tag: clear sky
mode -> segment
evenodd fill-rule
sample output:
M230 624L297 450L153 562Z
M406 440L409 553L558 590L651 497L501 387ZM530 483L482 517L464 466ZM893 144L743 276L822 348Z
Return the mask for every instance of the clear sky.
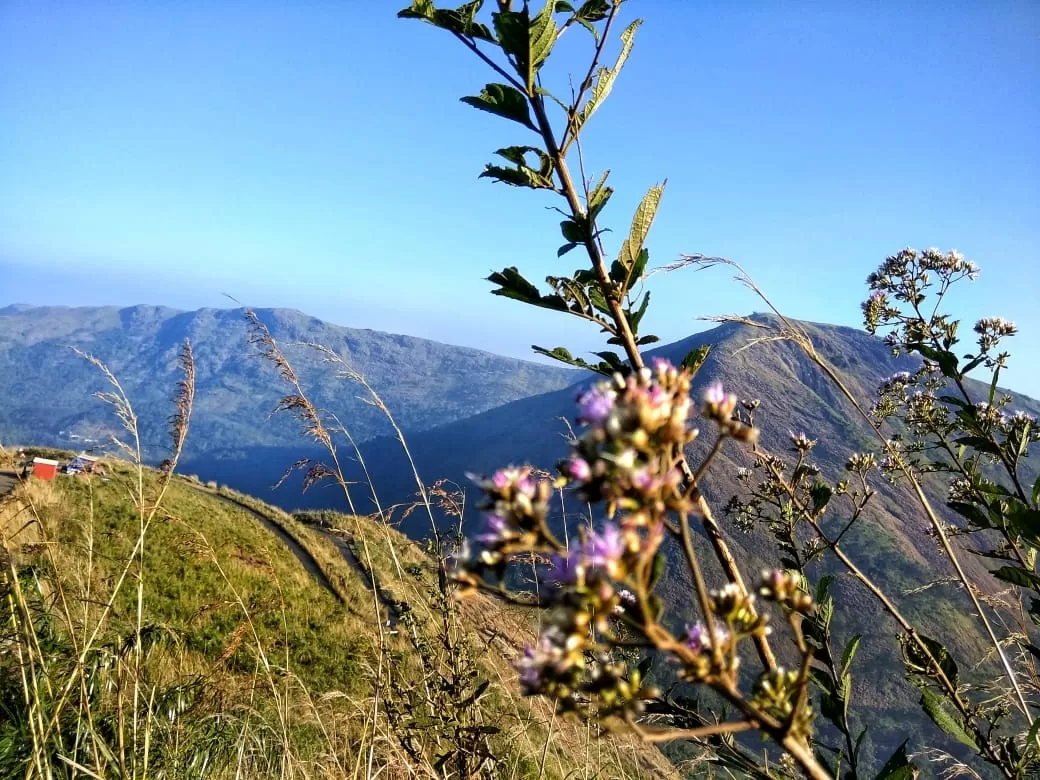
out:
M226 305L225 291L256 306L290 306L343 325L404 332L526 357L529 343L587 349L600 346L593 328L488 295L487 272L515 264L534 279L573 269L577 252L557 261L558 219L541 196L476 178L496 147L532 141L523 129L457 102L491 80L480 63L443 32L394 18L401 0L138 2L3 0L0 11L0 303L160 303L185 308ZM983 268L983 278L953 303L966 320L997 313L1019 323L1012 386L1040 397L1040 4L1033 2L712 3L687 0L632 0L624 14L646 18L631 59L608 104L591 122L584 152L591 171L611 167L617 192L604 220L620 234L646 187L667 177L668 189L649 243L652 265L674 262L682 252L722 255L741 261L786 313L799 318L858 325L865 276L886 256L907 245L959 249ZM762 306L721 271L658 276L648 329L671 341L706 327L699 315L760 310ZM590 44L574 30L566 53L548 62L549 84L567 92L567 71L578 71Z

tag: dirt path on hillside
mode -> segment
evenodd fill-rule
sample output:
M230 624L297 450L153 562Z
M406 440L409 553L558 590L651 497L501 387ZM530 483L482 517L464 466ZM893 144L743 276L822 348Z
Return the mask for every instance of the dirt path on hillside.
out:
M274 522L261 513L231 498L202 487L194 487L200 492L224 502L254 517L268 530L272 532L293 554L306 571L317 580L319 584L335 597L338 601L342 602L322 568L315 558L289 534Z
M264 514L230 497L221 495L205 487L193 486L198 491L218 499L253 516L266 528L276 535L289 549L308 573L314 577L320 585L332 594L341 603L345 602L335 589L316 559L288 533ZM389 627L396 627L400 617L400 605L375 585L366 567L358 560L346 539L318 528L319 532L336 546L345 561L354 571L368 590L375 591L380 603L387 611Z
M373 579L369 571L358 558L351 547L348 538L320 529L318 530L334 543L346 562L358 575L367 589L375 593L381 605L387 610L389 627L394 629L399 621L401 613L401 605L383 591ZM351 534L350 539L355 538Z

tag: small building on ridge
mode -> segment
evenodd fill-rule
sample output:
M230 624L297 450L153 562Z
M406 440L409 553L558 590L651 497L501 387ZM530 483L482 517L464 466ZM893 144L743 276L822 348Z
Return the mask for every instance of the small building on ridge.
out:
M42 480L52 480L56 477L59 464L58 461L44 458L36 457L33 461L32 475Z

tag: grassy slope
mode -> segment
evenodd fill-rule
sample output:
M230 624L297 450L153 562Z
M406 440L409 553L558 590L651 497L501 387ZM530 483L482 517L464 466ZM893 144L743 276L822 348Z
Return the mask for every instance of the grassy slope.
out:
M145 622L167 627L176 638L175 649L160 656L163 679L203 674L209 698L239 717L238 727L248 727L247 712L271 727L288 723L288 736L275 739L290 745L294 776L366 775L367 750L372 749L376 766L401 767L393 776L409 776L406 759L381 717L372 721L374 682L378 669L394 690L408 690L424 680L404 631L386 629L387 604L406 604L416 619L409 628L435 640L438 615L428 603L436 581L431 559L405 537L362 518L346 518L358 560L352 564L337 539L245 496L232 496L281 528L321 570L325 584L304 568L296 554L249 511L177 477L146 537L143 589ZM4 544L12 553L15 567L36 564L49 594L60 580L76 634L98 619L98 606L84 606L106 597L137 539L139 516L128 497L136 475L127 466L110 467L111 480L63 477L52 483L33 481L16 489L0 510ZM465 643L479 660L481 675L491 683L482 705L482 718L503 730L493 740L501 777L537 777L544 757L544 776L657 777L671 772L659 751L628 740L607 743L589 739L584 728L556 720L541 704L519 697L508 658L531 636L530 618L483 599L464 605ZM134 634L136 586L132 576L117 596L102 639L116 642ZM377 630L376 607L356 563L382 587ZM257 776L273 773L272 764L253 758L252 769ZM145 472L146 492L156 484L156 474ZM266 731L253 725L253 743ZM273 671L262 673L264 655ZM553 732L546 748L547 723Z

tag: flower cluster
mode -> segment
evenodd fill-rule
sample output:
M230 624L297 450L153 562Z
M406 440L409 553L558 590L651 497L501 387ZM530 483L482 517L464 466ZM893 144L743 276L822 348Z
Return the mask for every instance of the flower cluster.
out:
M921 313L930 289L937 286L935 294L940 300L951 284L963 278L976 279L980 270L956 251L942 252L936 249L918 250L907 248L886 259L878 269L867 278L872 294L862 305L865 328L873 334L886 325L894 328L885 338L895 354L925 344L940 343L947 350L956 340L957 322L934 312L926 317Z
M483 561L489 565L496 565L510 549L534 544L538 542L545 527L552 487L546 480L537 480L529 467L509 467L496 472L489 478L470 476L481 488L485 496L480 508L485 510L483 530L473 538L483 546Z
M759 594L765 598L775 602L793 611L805 614L809 613L813 607L813 599L802 587L801 577L794 576L789 572L777 569L763 571L759 586Z
M1017 331L1016 324L999 317L992 317L979 319L974 326L974 331L979 335L978 342L981 353L988 353L997 346L1003 338L1015 335ZM993 367L996 363L987 363L988 367Z
M702 415L716 422L722 435L730 436L739 441L754 443L758 437L758 430L737 415L739 401L736 395L731 393L726 393L720 382L714 382L706 390L703 397ZM740 404L745 412L749 414L759 405L757 400Z
M618 507L633 512L644 508L660 511L681 506L681 473L661 456L692 441L697 434L688 427L691 408L689 373L669 365L668 361L658 360L652 369L645 368L626 377L616 374L612 379L601 382L579 395L577 422L586 428L574 446L572 457L558 466L565 480L576 484L583 499L592 502L606 500L613 509Z
M725 671L736 673L740 660L733 643L734 635L723 626L716 625L710 630L700 621L687 628L682 644L690 651L691 657L680 673L680 678L694 682L704 681L714 674Z
M778 668L766 671L756 680L752 693L752 704L762 711L784 723L794 715L800 684L798 671ZM799 735L811 734L812 709L806 704L798 709L797 716L792 724L792 733Z

